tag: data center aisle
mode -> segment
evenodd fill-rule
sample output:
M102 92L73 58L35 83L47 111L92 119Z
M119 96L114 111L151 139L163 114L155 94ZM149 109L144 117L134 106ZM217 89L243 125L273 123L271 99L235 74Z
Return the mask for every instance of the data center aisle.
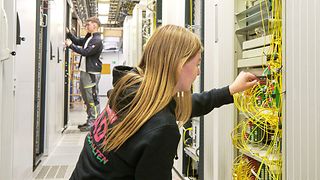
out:
M61 139L57 146L53 151L48 157L44 158L42 162L33 174L33 180L68 180L73 170L78 159L78 157L82 149L85 137L87 133L85 132L80 132L76 125L83 124L86 118L86 114L81 104L80 106L76 108L69 113L69 120L68 127L63 134ZM173 180L181 180L174 170L172 172L173 176ZM101 107L104 107L106 103L106 99L101 98Z
M43 161L33 174L33 178L37 180L48 179L55 179L65 180L69 179L77 161L80 153L82 149L85 137L87 133L85 132L80 132L78 128L77 129L77 124L82 124L86 116L85 112L83 110L71 111L69 115L70 120L69 122L69 126L64 132L60 141L57 146L49 156L43 159Z

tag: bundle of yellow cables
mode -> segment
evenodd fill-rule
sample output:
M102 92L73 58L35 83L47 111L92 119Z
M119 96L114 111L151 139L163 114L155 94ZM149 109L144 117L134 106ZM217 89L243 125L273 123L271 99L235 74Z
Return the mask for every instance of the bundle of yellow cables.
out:
M263 164L265 165L274 169L281 169L282 164L281 155L282 123L282 101L283 97L282 84L282 70L283 66L282 61L282 23L281 19L282 11L282 7L281 0L270 0L271 2L264 0L267 9L271 9L271 11L267 10L268 16L271 20L268 21L268 30L266 27L262 11L263 7L262 6L263 1L260 2L260 8L262 24L265 34L269 34L272 35L269 51L266 56L267 56L267 63L262 66L263 70L263 74L260 77L261 80L259 84L248 90L234 95L234 103L239 111L239 120L231 135L234 146L244 152L250 153L251 155L261 159L261 164L257 173L260 174ZM242 174L240 170L243 170L249 167L248 162L245 167L243 162L238 157L234 164L234 179L247 179L238 177L250 177L250 176L243 175L248 173L246 169ZM268 170L268 174L274 179L279 179L282 175L278 172ZM261 152L261 151L265 152L261 155L256 152Z

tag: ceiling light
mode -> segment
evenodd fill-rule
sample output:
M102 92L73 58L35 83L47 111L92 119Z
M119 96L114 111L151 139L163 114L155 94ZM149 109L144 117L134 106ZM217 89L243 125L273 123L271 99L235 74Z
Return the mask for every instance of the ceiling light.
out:
M109 13L110 5L111 4L103 3L99 3L98 6L98 14L105 15L107 15Z

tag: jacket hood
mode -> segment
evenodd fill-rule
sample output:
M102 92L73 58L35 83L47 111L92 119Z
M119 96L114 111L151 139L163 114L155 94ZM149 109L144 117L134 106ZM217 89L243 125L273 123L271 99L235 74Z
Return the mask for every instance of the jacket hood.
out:
M115 66L113 69L112 74L113 77L112 84L114 86L116 85L114 84L124 76L130 72L137 72L135 68L127 66Z
M119 103L117 106L117 110L118 110L124 107L132 101L135 95L135 94L131 93L139 88L139 87L138 83L137 85L134 85L125 90L117 99L118 99ZM133 72L138 73L138 70L135 68L127 66L115 66L112 72L113 78L112 82L113 88L117 82L118 81L124 76L130 72ZM176 106L176 103L174 99L172 99L172 100L169 104L169 109L173 114ZM113 89L110 89L107 93L107 97L109 98ZM110 107L112 108L111 106L111 102L109 102ZM131 94L129 97L128 94Z
M135 85L131 87L123 91L125 92L121 93L120 97L116 98L119 100L117 100L119 104L118 103L117 109L120 109L124 107L133 100L133 99L135 95L131 93L135 91L139 88L139 85ZM132 67L126 66L115 66L113 69L112 74L113 78L112 82L113 88L117 82L124 76L130 72L134 72L138 73L137 69ZM109 98L113 89L110 89L107 93L107 97ZM129 97L128 94L132 94ZM111 102L108 103L111 105Z

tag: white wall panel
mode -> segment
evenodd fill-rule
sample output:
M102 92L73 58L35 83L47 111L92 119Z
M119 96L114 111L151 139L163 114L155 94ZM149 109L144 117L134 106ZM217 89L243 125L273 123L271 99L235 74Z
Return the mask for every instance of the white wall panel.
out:
M56 3L52 2L49 9L48 10L48 20L49 18L48 25L48 51L47 70L47 74L46 81L47 79L46 87L47 85L46 94L46 106L45 139L45 154L49 154L53 150L55 143L54 143L57 138L54 132L54 124L56 117L56 96L55 98L56 88L55 84L56 78L55 74L56 69L57 59L57 47L55 37L55 30L56 22L54 16L55 18L56 12Z
M61 132L62 132L64 124L64 72L65 64L64 66L65 58L64 42L65 38L66 16L65 18L66 12L66 2L65 0L64 0L57 1L58 12L56 17L55 15L56 20L57 18L57 25L54 32L57 34L57 44L59 52L59 63L57 63L57 70L56 74L57 78L58 78L56 82L57 94L56 93L57 102L56 107L57 105L57 112L56 112L58 116L55 123L56 123L56 132L59 136Z
M132 41L133 45L131 49L133 57L132 58L133 66L137 66L142 56L142 11L145 11L146 7L142 5L138 4L134 7L133 11L131 25L132 30L130 31L132 34Z
M7 14L5 10L4 3L3 1L0 1L0 37L1 41L0 46L0 61L3 61L9 58L8 40L8 19Z
M123 54L125 63L128 65L132 64L131 61L130 48L131 50L130 37L131 39L130 33L131 29L130 27L132 16L127 16L124 21L123 26Z
M319 169L320 155L319 157L320 147L320 142L319 138L320 134L320 97L319 93L320 83L320 75L319 71L320 67L319 59L320 45L319 47L320 38L319 34L320 30L320 2L317 0L306 1L296 0L294 1L286 1L286 50L286 90L287 94L286 105L286 149L286 179L307 179L309 180L320 179Z
M32 174L33 160L33 123L34 101L34 85L35 63L35 37L36 3L35 1L26 3L22 0L16 0L17 10L20 16L21 34L26 40L21 42L21 45L17 46L16 52L17 52L15 63L15 71L16 87L15 96L14 129L13 133L14 139L14 154L13 165L14 175L13 179L30 179Z
M123 48L126 65L131 66L137 66L142 56L143 44L142 45L143 37L142 27L143 19L142 13L146 10L146 6L141 3L140 1L140 4L138 4L134 7L132 16L127 16L124 22L123 39Z
M205 39L204 62L205 90L209 90L213 88L219 88L230 84L234 78L234 37L233 33L234 25L234 6L233 1L209 0L205 0ZM231 141L230 134L233 128L234 110L233 105L229 105L217 109L205 116L204 123L204 179L221 180L228 180L232 179L232 169L233 149Z
M185 25L185 0L162 0L162 25L171 24L179 25L184 27Z
M61 131L63 127L63 113L64 103L63 105L64 92L63 88L64 82L63 76L64 70L64 59L65 55L63 50L64 34L65 10L65 5L64 1L54 1L50 3L49 11L48 36L48 51L47 58L48 56L47 65L47 86L46 101L45 138L45 154L51 153L61 137ZM52 45L52 54L54 57L50 60L50 41ZM58 48L59 50L59 56L60 62L58 64Z
M15 26L16 16L15 5L15 1L4 1L0 0L0 30L1 37L0 48L0 179L13 179L13 136L14 108L13 84L14 68L14 57L8 54L8 50L11 51L15 50Z
M101 77L99 84L99 95L107 95L107 91L112 88L113 88L112 83L112 71L113 67L118 65L122 65L123 59L123 54L120 52L105 52L101 54L102 58L101 60L103 64L110 64L111 74L102 74ZM102 106L101 108L103 108Z

